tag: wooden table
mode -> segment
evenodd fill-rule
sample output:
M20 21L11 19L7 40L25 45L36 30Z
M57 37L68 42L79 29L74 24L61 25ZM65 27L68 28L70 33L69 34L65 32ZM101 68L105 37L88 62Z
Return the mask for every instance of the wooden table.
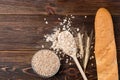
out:
M120 67L120 0L0 0L0 80L44 80L34 73L31 67L31 59L34 53L42 48L41 45L44 44L45 48L49 48L50 44L46 43L44 39L44 34L48 34L51 33L53 28L59 24L58 18L63 18L67 15L71 15L71 14L76 16L75 20L74 20L72 26L77 27L81 26L84 21L84 16L88 16L85 22L85 25L89 28L94 27L94 20L95 14L98 9L98 8L103 7L107 8L111 13L113 18L115 34L115 38L117 47L117 51L118 65ZM47 80L82 80L81 76L76 66L75 65L69 66L62 60L61 62L62 64L60 71L53 77L49 79L44 79ZM88 69L88 71L87 75L89 76L89 80L96 80L97 78L95 69ZM49 24L45 24L44 17L48 20ZM55 15L49 15L47 14L51 11ZM50 10L52 8L54 11ZM91 73L93 74L88 74ZM120 72L120 68L119 69Z

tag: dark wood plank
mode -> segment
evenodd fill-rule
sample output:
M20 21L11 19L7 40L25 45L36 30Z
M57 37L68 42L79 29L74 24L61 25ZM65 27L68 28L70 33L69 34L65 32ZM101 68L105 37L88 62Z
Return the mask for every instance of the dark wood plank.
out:
M31 59L34 54L37 51L0 51L0 79L3 80L9 80L7 79L14 80L20 80L18 79L25 80L45 80L43 79L35 73L34 72L31 67ZM67 65L69 64L65 62L65 59L69 57L65 56L67 57L61 60L61 67L59 71L54 77L47 79L48 80L71 80L73 79L78 80L82 80L82 78L79 72L79 71L76 66L73 60L69 61L73 64L71 65ZM96 73L95 66L90 66L89 64L89 67L87 71L86 72L87 75L89 79L94 80L96 80L97 76L96 78Z
M31 0L0 0L0 14L42 14L47 15L48 13L47 14L47 9L45 9L49 6L53 7L55 10L56 14L66 15L67 14L82 15L95 15L96 12L98 8L103 7L105 7L110 10L110 12L114 15L120 15L120 1L118 0L112 1L114 0L95 0L91 1L87 0L33 0L35 1Z
M58 18L60 17L61 19L65 17L66 16L58 16L60 15L51 16L47 17L49 16L37 15L0 15L0 45L1 43L0 48L0 50L36 50L40 49L42 44L44 44L46 48L50 47L50 44L45 42L44 37L45 34L50 34L52 32L53 28L58 27L60 27L59 24ZM73 19L72 27L80 27L80 26L82 27L84 20L84 16L78 16L77 18L77 15L75 19ZM93 17L90 16L86 22L86 25L90 27L93 27ZM47 26L47 24L45 24L44 18L47 18L48 22L49 22Z
M34 54L37 51L0 51L0 79L3 80L11 79L12 80L20 79L23 80L27 79L31 80L35 79L36 80L44 80L35 73L34 72L31 67L31 59ZM65 77L67 80L76 79L81 80L81 77L78 70L77 71L77 66L76 68L75 64L69 65L66 63L65 64L65 59L61 60L61 68L57 75L51 78L47 79L48 80L61 80L61 79L65 80ZM94 80L96 80L95 73L95 68L89 66L89 68L87 72L86 73L89 77L89 79ZM73 60L70 62L74 63ZM120 61L117 62L120 64ZM117 52L120 53L120 51ZM119 54L118 55L119 57ZM119 58L118 59L119 61Z
M1 22L0 20L0 29L1 35L0 33L1 44L2 42L1 46L2 46L0 50L4 49L7 50L11 50L10 47L16 49L20 49L18 50L22 49L29 50L40 48L41 48L41 44L46 42L43 39L44 36L42 36L48 32L49 34L53 28L58 25L58 21L56 16L56 19L55 17L51 18L53 17L48 18L49 24L50 25L46 25L44 19L45 18L47 18L47 16L31 15L1 15L0 18ZM8 44L8 46L7 46L4 44ZM24 43L21 43L22 42Z
M15 80L20 80L18 79L25 80L27 79L32 80L45 80L43 79L35 73L34 72L31 67L31 59L34 54L37 51L0 51L0 79L3 80L8 80L6 79ZM67 80L71 80L73 79L80 80L83 78L80 75L80 74L73 60L71 60L71 63L74 63L71 65L67 65L69 64L65 63L65 57L62 61L61 59L61 67L59 71L54 77L47 79L48 80L62 80L60 79L65 80L65 79ZM89 79L92 80L96 80L96 74L95 76L96 72L95 74L96 71L94 67L95 66L91 67L89 63L89 67L86 73L87 74ZM119 62L118 60L119 65L120 63L120 61L118 57ZM120 51L117 52L120 53ZM119 57L119 54L118 55Z
M10 62L17 63L30 64L31 63L31 59L33 55L34 55L36 51L0 51L0 62Z

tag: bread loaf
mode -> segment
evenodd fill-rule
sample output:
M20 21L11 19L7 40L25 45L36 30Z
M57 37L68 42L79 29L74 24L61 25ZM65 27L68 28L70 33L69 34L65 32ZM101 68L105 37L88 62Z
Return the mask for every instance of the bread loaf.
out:
M115 41L113 28L113 24L111 16L109 12L104 8L100 8L97 12L95 19L95 54L96 60L97 70L98 80L119 80L118 75L118 71L117 58Z

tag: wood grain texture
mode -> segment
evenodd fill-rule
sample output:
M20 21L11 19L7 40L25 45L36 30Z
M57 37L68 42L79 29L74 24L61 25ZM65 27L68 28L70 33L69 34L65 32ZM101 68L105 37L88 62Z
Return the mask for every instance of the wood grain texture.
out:
M82 80L82 78L77 69L77 68L72 60L73 65L69 66L67 65L69 64L65 64L65 60L60 61L63 64L58 74L55 76L49 79L43 79L36 75L31 68L30 62L33 55L36 51L42 48L41 45L44 44L46 49L50 47L51 43L46 43L44 38L43 35L52 33L52 29L57 26L58 27L59 23L58 18L64 19L65 15L72 15L70 14L76 15L76 18L73 20L72 27L82 27L83 23L85 23L85 25L88 29L89 32L94 25L94 20L95 14L98 8L101 7L106 7L111 13L113 18L115 34L115 38L117 47L117 54L119 66L120 66L120 15L120 1L118 0L91 0L93 1L87 0L0 0L0 80ZM95 71L95 66L87 68L86 73L90 80L97 80L96 69ZM48 15L48 12L46 8L50 6L55 9L55 15ZM45 23L44 18L46 18L49 23L47 26ZM83 19L86 14L88 16L86 20ZM93 61L90 61L88 65L89 65L93 62L96 60L91 60ZM119 70L120 72L120 67Z
M60 79L65 80L73 80L73 79L77 80L81 80L82 78L80 74L78 69L73 60L69 61L73 64L71 65L67 65L69 64L65 62L65 58L61 60L61 66L59 72L54 76L48 79L44 79L40 77L35 73L34 72L31 67L31 59L33 55L36 51L0 51L0 79L3 80L9 80L7 79L14 80L20 80L18 79L24 80L28 79L29 80L62 80ZM97 76L96 75L95 65L86 69L89 69L86 72L87 75L89 79L96 80ZM90 63L95 61L96 60L91 60L91 62ZM67 56L66 58L68 58Z
M29 0L19 0L21 1L17 0L0 0L0 14L44 14L46 15L47 13L46 8L47 6L51 6L55 8L57 14L65 15L66 14L71 14L71 13L75 15L95 15L96 12L99 7L105 7L112 10L111 13L114 15L119 15L120 13L120 1L118 0L99 0L101 1L97 0L90 1L88 0L75 0L77 1L71 0L33 0L35 1ZM78 4L80 5L75 5Z
M45 34L50 34L52 32L53 28L58 27L59 27L59 23L58 18L60 17L62 19L66 16L54 15L56 16L51 16L47 17L49 16L39 15L0 15L0 44L1 44L0 46L0 50L36 50L40 49L42 44L43 44L47 47L46 48L50 47L47 45L49 44L45 42L44 37ZM72 27L82 27L84 20L84 16L76 16L75 20L74 18L73 20ZM93 19L95 18L91 16L87 18L86 25L89 28L93 27L93 21L94 23ZM48 25L46 24L45 24L44 18L47 18L48 23L49 21Z

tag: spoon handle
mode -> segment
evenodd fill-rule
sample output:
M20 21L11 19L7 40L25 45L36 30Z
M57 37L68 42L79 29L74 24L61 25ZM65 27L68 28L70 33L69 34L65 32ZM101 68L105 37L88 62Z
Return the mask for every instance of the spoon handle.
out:
M72 56L72 57L74 60L82 76L84 80L88 80L80 64L77 58L75 57L77 56Z

